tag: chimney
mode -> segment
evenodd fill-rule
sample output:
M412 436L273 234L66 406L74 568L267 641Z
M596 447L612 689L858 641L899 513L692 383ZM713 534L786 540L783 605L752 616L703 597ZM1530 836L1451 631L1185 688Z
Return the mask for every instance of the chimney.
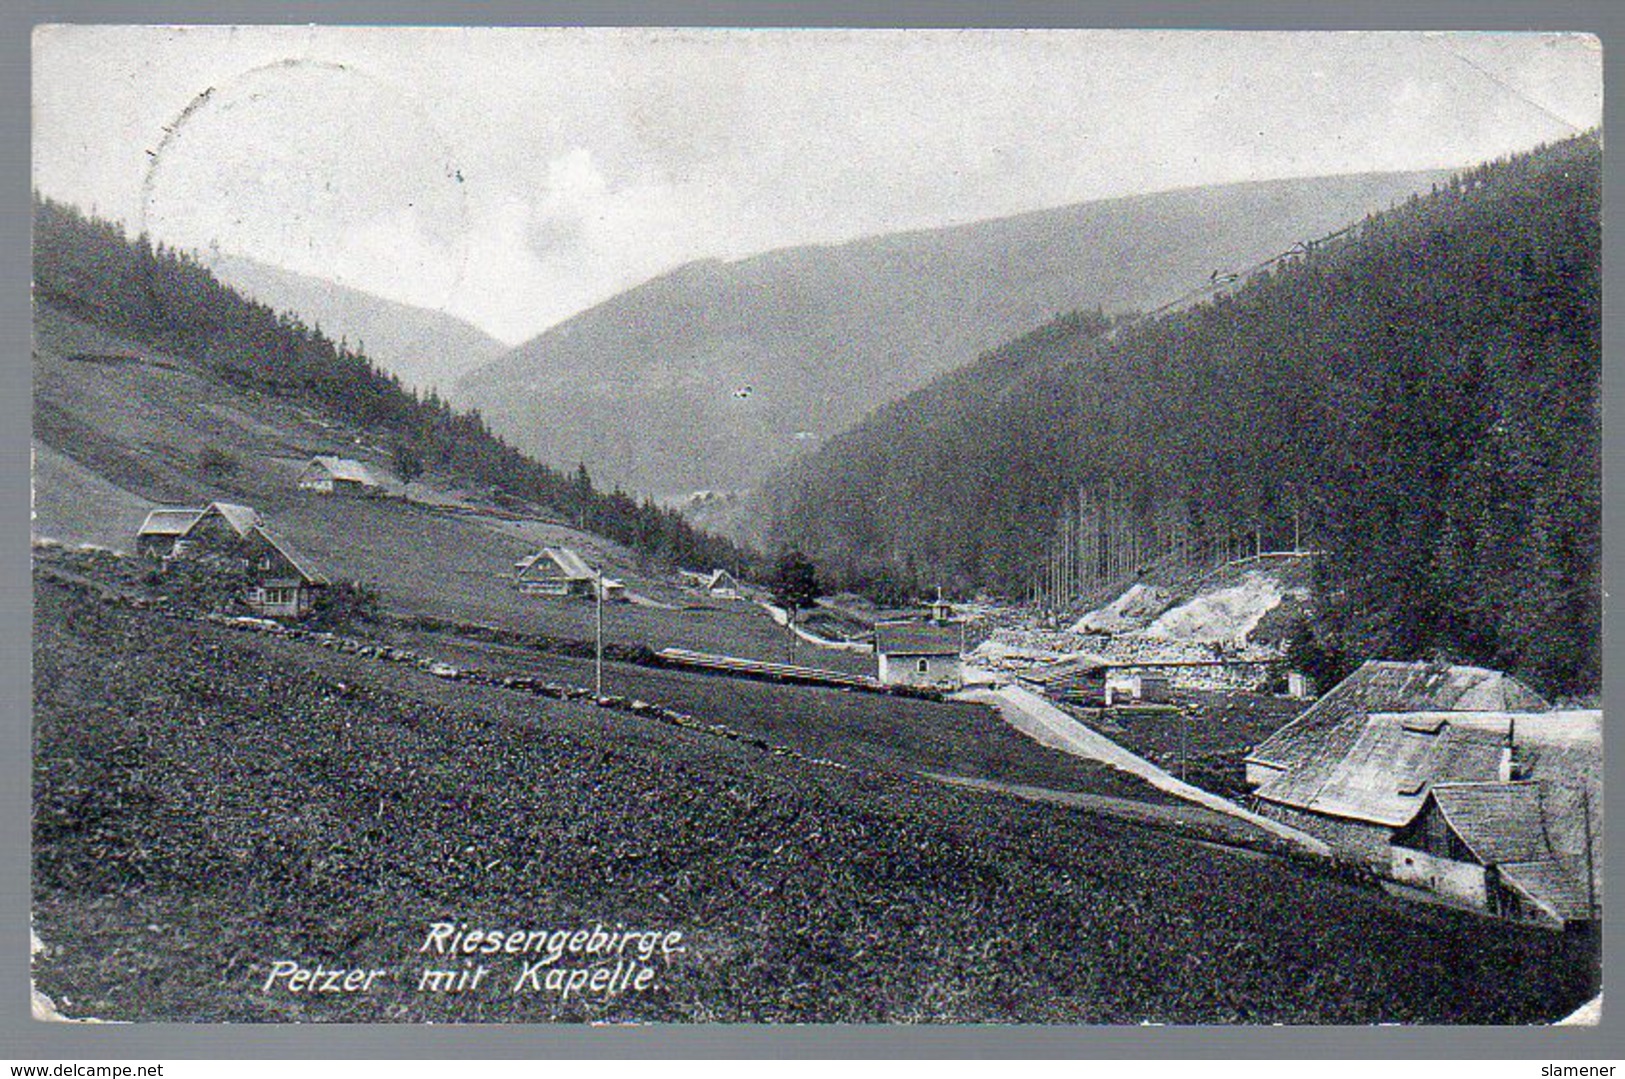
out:
M1508 782L1519 778L1517 763L1515 759L1515 717L1509 716L1509 724L1504 744L1501 750L1498 777L1501 782Z

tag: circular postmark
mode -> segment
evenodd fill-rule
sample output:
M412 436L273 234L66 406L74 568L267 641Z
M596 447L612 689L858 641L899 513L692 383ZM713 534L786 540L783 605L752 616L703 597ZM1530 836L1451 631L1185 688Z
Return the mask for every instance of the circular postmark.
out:
M141 234L218 259L222 254L241 256L432 309L446 310L462 285L469 264L469 201L466 177L453 148L412 95L351 64L291 57L245 70L228 81L203 88L165 128L157 146L149 150L136 223Z

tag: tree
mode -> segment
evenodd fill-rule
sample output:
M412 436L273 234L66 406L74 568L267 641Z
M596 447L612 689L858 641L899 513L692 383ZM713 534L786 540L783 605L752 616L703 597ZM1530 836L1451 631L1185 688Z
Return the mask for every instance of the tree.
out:
M394 471L404 484L409 484L421 476L425 470L423 459L416 447L404 440L396 443L393 455L393 463Z
M800 550L791 548L781 553L776 563L772 583L774 601L787 611L786 623L790 656L793 662L795 642L795 622L799 611L811 607L822 593L816 567Z

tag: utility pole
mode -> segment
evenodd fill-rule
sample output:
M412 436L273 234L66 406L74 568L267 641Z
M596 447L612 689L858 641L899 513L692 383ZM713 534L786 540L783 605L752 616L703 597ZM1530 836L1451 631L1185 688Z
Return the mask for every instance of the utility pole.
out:
M603 697L603 614L604 592L603 574L601 568L595 570L595 693L596 697Z
M1187 782L1188 732L1190 718L1188 710L1181 706L1180 711L1181 722L1180 727L1180 782Z

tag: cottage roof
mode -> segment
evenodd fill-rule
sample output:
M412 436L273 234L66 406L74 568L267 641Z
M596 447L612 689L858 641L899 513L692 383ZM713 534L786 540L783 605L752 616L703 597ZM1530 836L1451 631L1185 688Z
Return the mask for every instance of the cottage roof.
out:
M1548 712L1552 707L1524 684L1504 673L1477 667L1379 661L1368 661L1293 721L1274 733L1247 756L1248 761L1291 770L1317 759L1341 757L1351 748L1371 713Z
M1542 861L1552 857L1543 825L1540 784L1531 781L1439 784L1430 792L1440 812L1481 865Z
M237 504L217 501L210 503L198 519L212 515L218 515L225 519L240 536L246 537L252 529L256 528L260 522L259 514L253 508Z
M711 574L706 582L706 587L713 590L718 589L739 589L739 581L725 569L717 569Z
M1407 719L1413 722L1444 721L1454 726L1482 730L1502 735L1511 735L1519 745L1553 746L1601 746L1601 710L1564 709L1544 711L1460 711L1407 713Z
M876 653L888 655L958 656L962 647L960 627L951 625L947 626L915 622L884 622L875 624Z
M187 533L204 513L202 508L159 507L149 513L137 534L144 536L179 537Z
M303 582L310 585L323 586L330 584L326 577L308 567L292 554L281 540L261 527L255 526L252 530L252 535L272 548L298 573ZM282 582L267 581L268 584L277 584Z
M335 480L353 482L373 487L376 483L367 467L362 463L354 460L331 456L319 455L313 458L311 465L319 467L325 471Z
M1445 722L1416 724L1407 715L1381 714L1365 716L1345 751L1323 753L1261 785L1256 795L1265 801L1311 811L1393 827L1407 823L1417 814L1431 786L1448 782L1495 781L1498 777L1504 738L1491 732L1456 727Z
M526 576L534 569L545 571L551 566L556 576L569 580L593 580L598 576L579 554L567 547L546 547L516 563L515 568L520 576Z
M1585 885L1584 870L1558 859L1544 859L1525 863L1500 864L1498 868L1501 878L1511 887L1539 906L1565 921L1585 921L1592 917L1591 900Z

